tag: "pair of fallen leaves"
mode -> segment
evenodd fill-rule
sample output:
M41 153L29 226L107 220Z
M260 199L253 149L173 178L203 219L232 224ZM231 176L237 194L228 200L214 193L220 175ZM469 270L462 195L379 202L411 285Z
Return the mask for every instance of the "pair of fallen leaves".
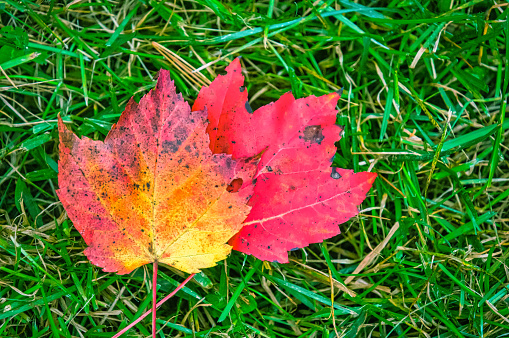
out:
M177 92L168 72L161 69L156 87L141 99L140 103L130 100L120 118L103 142L77 137L59 119L60 149L58 195L70 218L89 246L84 252L91 262L109 272L125 274L148 263L164 263L188 273L195 273L226 258L232 248L263 260L288 262L288 251L315 243L339 234L339 225L358 213L357 207L364 199L376 177L374 173L355 173L351 170L330 168L341 129L335 125L339 95L335 93L318 97L313 96L296 100L290 92L275 102L250 112L239 59L235 59L226 69L228 74L216 78L209 87L202 88L192 109Z

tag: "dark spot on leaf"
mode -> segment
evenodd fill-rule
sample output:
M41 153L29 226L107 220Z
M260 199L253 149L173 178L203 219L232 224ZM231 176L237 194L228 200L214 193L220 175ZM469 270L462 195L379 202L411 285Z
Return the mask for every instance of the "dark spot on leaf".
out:
M181 139L177 139L174 141L169 141L167 140L162 143L163 151L160 153L167 153L169 152L174 153L178 151L179 147L182 143L182 141Z
M304 140L312 143L316 143L320 144L323 140L324 139L324 135L322 134L322 130L323 130L320 125L314 125L310 126L306 126L306 127L303 133L304 135Z
M331 176L333 179L337 179L341 178L341 175L337 172L337 168L333 167L332 166L332 171Z
M233 180L232 180L230 184L228 185L227 190L229 192L234 193L238 192L241 187L243 183L243 181L241 178L237 178Z
M268 172L272 172L273 171L271 167L270 166L266 166Z
M253 112L253 110L250 105L248 101L246 101L245 105L245 109L246 109L248 113L252 114Z

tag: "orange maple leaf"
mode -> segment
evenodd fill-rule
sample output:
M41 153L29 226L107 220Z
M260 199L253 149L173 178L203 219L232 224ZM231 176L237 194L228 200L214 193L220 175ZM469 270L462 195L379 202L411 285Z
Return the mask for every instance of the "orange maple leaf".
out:
M125 274L147 263L156 262L164 263L188 273L196 273L199 269L214 266L215 262L225 259L232 249L226 242L239 231L250 209L246 204L246 195L228 187L232 181L236 182L246 174L242 163L232 159L230 154L214 154L210 151L205 111L192 111L181 95L177 93L168 71L161 70L156 88L143 97L138 105L132 98L118 121L103 142L84 138L80 139L67 129L59 117L60 147L59 176L59 189L57 193L70 218L89 246L84 252L91 262L109 272Z

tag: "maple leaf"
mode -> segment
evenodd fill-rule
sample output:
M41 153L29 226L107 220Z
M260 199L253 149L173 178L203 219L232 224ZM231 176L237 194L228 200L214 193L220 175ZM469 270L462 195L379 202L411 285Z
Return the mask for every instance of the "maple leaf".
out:
M85 253L90 261L108 272L127 273L147 263L156 262L164 263L188 273L198 272L202 268L211 267L218 261L226 258L232 248L225 243L240 229L250 209L246 204L246 196L235 192L235 185L250 175L245 173L243 162L237 161L227 154L213 154L209 147L209 139L205 131L207 127L205 110L191 111L189 106L176 91L167 71L161 70L156 87L141 99L138 105L132 98L128 103L117 124L112 127L104 142L84 138L80 139L67 129L59 117L60 149L59 172L59 189L57 193L74 225L82 235L87 245Z
M203 109L207 107L209 123L207 130L211 140L210 147L213 152L231 154L235 159L255 156L268 148L267 153L275 152L282 148L294 135L308 127L309 134L304 135L312 143L320 143L319 133L314 140L311 127L322 125L333 125L336 120L336 112L335 108L339 95L334 93L318 97L312 96L297 101L290 92L285 94L278 100L260 108L251 114L247 98L249 93L244 86L244 78L241 73L241 67L239 58L235 58L226 68L227 74L218 76L209 87L203 87L200 91L192 109L194 111ZM337 136L332 142L337 141Z
M334 144L340 137L341 128L335 125L337 111L336 105L340 95L334 93L318 97L312 96L296 100L291 93L284 94L279 100L251 112L238 57L226 68L227 74L216 78L209 87L202 88L192 110L207 109L210 123L207 129L211 140L210 147L215 154L223 153L232 154L233 158L261 156L254 181L242 183L244 189L254 184L254 193L248 204L253 207L242 228L229 242L234 249L268 261L288 262L288 251L322 241L340 233L339 225L359 213L357 207L361 204L376 178L376 173L355 173L351 170L330 168L332 158L337 150Z
M319 169L279 175L271 173L262 175L258 178L250 204L253 208L245 222L243 227L229 242L235 250L249 254L263 260L285 263L289 262L287 251L305 247L312 243L319 243L340 233L340 225L359 213L357 206L361 204L376 178L376 174L367 172L355 173L351 170L339 169L335 172L340 175L340 179L332 179L330 170Z

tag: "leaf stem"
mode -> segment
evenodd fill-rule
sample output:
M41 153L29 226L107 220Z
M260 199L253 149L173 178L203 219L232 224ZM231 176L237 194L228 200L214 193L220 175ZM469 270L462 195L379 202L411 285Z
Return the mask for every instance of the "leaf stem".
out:
M157 292L157 282L158 264L157 259L153 264L153 283L152 292L153 296L152 319L152 332L153 338L156 338L156 312Z
M182 288L194 277L195 273L193 273L184 280L181 284L177 286L175 290L165 297L160 301L156 304L156 308L160 307L161 305L174 295ZM146 312L126 327L120 331L114 336L111 338L117 338L121 336L122 334L126 332L132 327L142 320L153 311L151 308L150 310Z

